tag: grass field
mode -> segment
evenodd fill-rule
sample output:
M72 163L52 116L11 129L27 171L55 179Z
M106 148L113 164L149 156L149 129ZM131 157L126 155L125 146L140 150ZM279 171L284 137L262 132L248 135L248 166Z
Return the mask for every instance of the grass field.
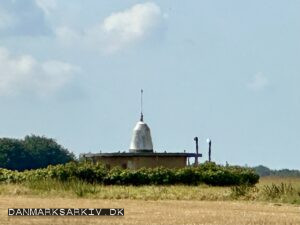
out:
M229 187L220 187L204 185L193 186L179 185L161 186L157 185L147 186L141 186L95 185L83 182L77 181L61 182L52 180L42 181L44 180L27 182L20 184L0 184L0 195L5 196L22 196L57 197L103 199L121 199L144 200L219 200L223 201L234 200L261 201L297 204L300 204L300 178L281 178L267 177L261 179L259 183L254 187L243 186Z
M27 225L31 224L35 225L52 224L107 224L136 224L134 225L146 224L225 224L251 225L274 224L282 225L287 224L300 224L300 211L299 207L288 205L278 205L267 203L262 203L226 201L186 201L162 200L154 201L132 200L114 200L63 198L51 198L5 197L0 198L0 224L22 224ZM62 217L55 218L51 217L40 217L20 218L7 216L7 208L16 207L57 208L63 208L67 207L76 208L125 207L125 216L121 218L112 217L106 218L102 217L98 218L74 217L70 218Z
M262 179L255 187L211 187L206 185L194 186L143 186L139 187L127 186L110 186L94 185L77 182L62 183L54 181L19 184L0 184L0 224L300 224L300 179L294 178L266 178ZM61 217L57 218L16 218L7 216L7 209L12 207L39 208L78 208L125 207L125 217L121 218L65 218Z

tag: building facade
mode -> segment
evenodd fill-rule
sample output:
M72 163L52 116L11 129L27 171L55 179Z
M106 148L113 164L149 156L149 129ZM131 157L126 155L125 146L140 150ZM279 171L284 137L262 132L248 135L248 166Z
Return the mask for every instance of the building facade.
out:
M152 168L158 167L175 168L184 168L187 164L187 157L195 157L195 154L187 153L129 153L123 152L125 153L110 153L88 154L84 154L84 158L95 163L99 162L105 165L109 169L116 167L120 167L126 169Z

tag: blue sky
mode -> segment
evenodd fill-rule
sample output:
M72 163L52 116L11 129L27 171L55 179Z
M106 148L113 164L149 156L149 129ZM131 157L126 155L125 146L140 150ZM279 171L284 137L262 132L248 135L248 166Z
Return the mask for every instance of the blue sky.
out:
M300 91L298 87L300 82L300 1L253 1L249 2L233 1L116 1L50 0L0 0L0 136L21 138L28 134L43 135L54 138L74 153L128 151L132 130L139 117L140 88L144 88L144 108L145 120L151 128L154 146L157 151L181 152L185 150L194 152L194 137L198 135L203 156L202 161L207 159L207 138L212 138L212 158L217 162L252 166L261 164L274 168L291 168L300 169Z

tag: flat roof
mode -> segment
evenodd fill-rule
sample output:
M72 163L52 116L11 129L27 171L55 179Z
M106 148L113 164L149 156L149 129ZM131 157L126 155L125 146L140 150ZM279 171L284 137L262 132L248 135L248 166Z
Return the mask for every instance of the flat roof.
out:
M147 153L145 152L141 153L123 152L116 152L114 153L91 153L81 154L82 157L90 158L91 157L151 157L155 156L160 157L196 157L197 155L196 153L180 153L176 152L170 153L163 153L159 152ZM198 158L199 157L202 157L202 154L198 154Z

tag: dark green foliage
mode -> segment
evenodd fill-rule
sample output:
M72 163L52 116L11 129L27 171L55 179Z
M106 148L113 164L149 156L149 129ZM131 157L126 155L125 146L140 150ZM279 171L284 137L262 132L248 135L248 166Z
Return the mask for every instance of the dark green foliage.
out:
M39 169L20 172L0 169L0 181L7 182L20 182L27 180L56 179L60 181L79 180L91 183L96 183L110 185L167 185L176 184L195 185L203 183L216 186L249 185L253 185L257 183L260 177L252 170L248 168L216 165L215 163L206 163L202 164L197 167L187 167L179 169L155 168L145 168L134 170L115 168L111 170L106 169L103 165L99 164L71 162L63 165L49 166L44 169Z
M32 135L33 136L26 136L24 140L13 139L9 138L0 138L0 168L4 168L12 170L17 170L22 171L26 169L31 169L44 168L50 165L54 165L66 163L75 160L75 156L56 142L54 139Z
M240 180L239 174L236 174L235 171L221 170L217 170L219 171L207 171L203 173L203 182L214 186L226 186L235 185L241 183L241 178Z
M31 155L34 161L31 163L32 167L27 169L43 168L49 166L47 165L52 165L63 164L75 159L75 157L73 153L71 153L56 142L54 139L43 137L33 135L31 136L26 136L24 140L22 142L25 148Z
M177 179L176 181L175 170L173 170L165 168L160 167L158 168L150 169L148 173L149 181L150 179L151 184L160 185L173 184L177 182L175 181L179 182L178 181Z
M24 170L25 169L30 168L30 163L32 163L32 156L26 149L22 143L22 142L16 139L2 138L0 140L0 167L5 168L12 170L16 170L16 169L20 170Z
M195 171L195 168L191 167L185 167L187 168L180 169L175 172L176 182L179 183L191 185L196 185L200 183L204 182L204 177L203 172L199 171L200 167L199 166L198 171Z
M261 176L267 176L271 175L271 170L267 167L260 165L258 166L257 166L253 168L256 172L257 173Z

